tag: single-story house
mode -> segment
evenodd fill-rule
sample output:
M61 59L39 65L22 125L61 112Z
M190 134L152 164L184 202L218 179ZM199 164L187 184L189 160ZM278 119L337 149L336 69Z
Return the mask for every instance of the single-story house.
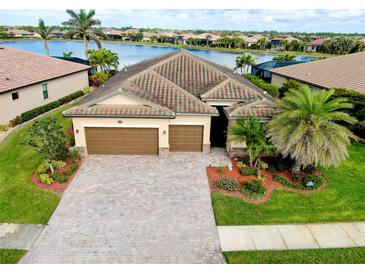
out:
M283 45L283 41L287 41L285 42L290 43L293 41L300 41L294 37L290 35L286 36L280 36L272 38L269 42L269 45L272 50L285 50L285 46Z
M285 67L277 68L271 70L272 74L272 79L271 83L276 86L280 87L289 79L293 79L309 86L314 89L329 89L335 87L358 91L364 93L365 93L365 52L361 52L314 61Z
M8 33L11 37L22 38L29 38L34 37L34 33L24 30L20 29L19 29L10 29L5 32Z
M76 146L86 153L91 154L141 154L164 155L169 152L192 151L209 152L211 145L225 147L230 153L236 149L236 144L226 136L228 123L232 123L239 116L255 115L264 119L269 119L273 112L272 105L274 101L272 97L246 79L227 68L204 59L184 50L179 50L137 63L124 69L111 78L106 84L84 98L77 105L62 113L66 117L72 117Z
M61 30L57 29L56 29L52 31L50 36L52 37L50 38L55 38L59 39L60 38L64 38L66 34L66 31Z
M311 52L315 52L319 50L322 46L325 41L325 39L324 37L321 37L317 38L311 41L305 48L306 51Z
M110 39L122 39L123 35L124 32L120 30L112 28L105 28L104 30L103 28L103 33Z
M81 90L88 85L88 72L89 66L83 65L25 51L1 45L0 46L0 124L6 124L12 119L24 112L54 101L77 91Z

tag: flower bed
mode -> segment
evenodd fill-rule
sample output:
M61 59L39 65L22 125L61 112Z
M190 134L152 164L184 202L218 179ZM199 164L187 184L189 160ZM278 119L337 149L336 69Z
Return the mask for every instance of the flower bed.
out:
M261 204L267 202L275 189L284 189L295 192L302 193L309 193L322 188L325 184L325 180L318 172L314 174L300 173L302 174L293 174L288 170L281 167L270 169L271 165L268 165L267 170L263 169L253 168L243 164L240 158L231 159L233 166L232 170L230 170L226 167L207 167L207 172L209 184L211 192L219 192L225 195L238 197L250 203Z
M64 164L54 168L54 172L53 173L49 170L43 162L32 176L32 181L37 187L48 190L58 193L62 193L66 189L77 173L78 170L81 165L82 161L82 157L75 159L70 159L63 161Z

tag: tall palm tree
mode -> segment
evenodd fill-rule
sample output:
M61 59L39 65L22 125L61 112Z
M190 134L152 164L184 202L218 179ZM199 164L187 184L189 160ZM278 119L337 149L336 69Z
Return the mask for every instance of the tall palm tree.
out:
M241 74L243 74L243 72L248 72L250 66L255 65L255 59L252 55L246 54L241 55L243 56L238 56L236 59L236 65L235 70L239 69L241 70Z
M51 35L52 31L56 28L53 26L46 26L44 21L43 19L39 19L38 25L35 29L36 33L40 35L40 36L44 41L44 48L47 54L48 55L49 55L49 51L48 42L51 38Z
M104 36L101 31L93 27L99 26L101 24L100 20L93 18L95 14L95 10L91 10L87 12L83 9L80 9L78 13L72 10L65 10L71 18L67 21L62 24L75 28L67 33L67 36L70 37L78 36L82 38L84 42L84 46L85 58L88 59L88 40L94 40L99 48L101 48L101 43L99 37Z
M344 159L348 156L347 147L350 143L350 138L355 138L353 134L345 127L336 122L346 122L353 125L357 120L346 113L339 111L341 109L347 109L353 106L344 98L331 98L334 92L333 90L312 91L308 86L302 85L295 89L291 89L286 93L285 97L277 102L279 113L268 125L267 137L269 137L271 142L284 157L289 156L296 162L294 169L299 171L300 167L324 165L325 166L338 165L340 161Z

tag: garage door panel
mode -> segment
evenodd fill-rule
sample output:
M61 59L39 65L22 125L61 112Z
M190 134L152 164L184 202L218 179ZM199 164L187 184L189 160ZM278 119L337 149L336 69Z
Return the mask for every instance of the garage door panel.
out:
M89 127L85 129L87 147L88 154L112 154L116 155L120 154L131 155L158 155L158 128L109 128Z
M203 134L203 126L181 125L169 125L169 139L170 151L197 151L202 152Z

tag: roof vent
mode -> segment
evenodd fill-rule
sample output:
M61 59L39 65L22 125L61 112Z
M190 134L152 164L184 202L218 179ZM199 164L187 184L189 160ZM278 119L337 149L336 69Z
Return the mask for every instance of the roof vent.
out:
M9 81L11 79L9 77L5 77L5 80Z
M2 46L0 46L0 49L4 49L4 47Z
M308 72L307 71L306 76L310 77L312 75L310 74L312 73Z

